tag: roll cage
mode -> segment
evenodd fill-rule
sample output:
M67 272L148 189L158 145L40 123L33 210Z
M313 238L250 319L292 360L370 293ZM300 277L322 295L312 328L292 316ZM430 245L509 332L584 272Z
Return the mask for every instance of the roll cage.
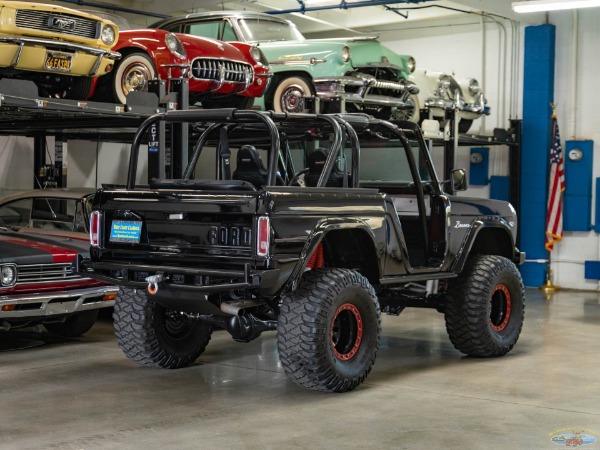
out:
M362 114L295 114L229 109L171 111L150 116L140 127L134 136L128 168L127 189L132 190L136 189L136 176L141 144L145 142L147 133L151 126L161 121L168 124L185 123L192 125L189 162L177 186L183 188L192 186L195 171L203 151L216 151L215 177L203 184L208 189L218 189L219 182L224 182L222 188L234 185L225 183L232 180L231 167L231 148L245 144L250 144L267 152L267 177L265 186L287 185L300 172L307 167L298 170L292 156L292 145L301 142L307 153L314 146L326 147L327 156L315 187L325 187L334 167L341 167L345 175L343 187L370 187L392 193L396 190L409 188L418 198L419 208L424 210L424 193L441 194L434 167L419 127L412 122L400 121L392 123ZM385 144L397 140L404 152L413 181L409 185L392 182L360 181L361 152L368 151L368 147L360 143ZM427 171L427 186L422 180L421 171ZM236 189L253 189L249 185L237 184ZM413 152L413 146L418 147L418 161ZM164 183L161 185L173 187L173 183ZM348 158L351 164L347 168ZM202 180L197 180L199 187Z

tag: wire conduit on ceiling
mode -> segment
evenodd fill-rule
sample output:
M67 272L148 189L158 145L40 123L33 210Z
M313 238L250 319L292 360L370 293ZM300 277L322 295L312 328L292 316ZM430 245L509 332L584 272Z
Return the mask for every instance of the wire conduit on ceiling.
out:
M392 4L413 4L430 2L436 0L366 0L352 3L348 3L343 0L338 4L332 5L313 6L307 7L303 1L297 0L300 5L298 8L266 12L269 14L275 15L284 14L300 13L339 9L352 9L364 7L380 6Z

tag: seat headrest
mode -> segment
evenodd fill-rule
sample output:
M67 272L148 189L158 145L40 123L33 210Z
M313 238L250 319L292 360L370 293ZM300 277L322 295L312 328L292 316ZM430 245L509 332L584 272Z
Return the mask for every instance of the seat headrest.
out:
M238 151L236 160L237 162L237 169L244 168L255 168L265 170L263 163L258 152L254 146L250 145L243 145Z
M307 186L316 186L325 165L326 160L329 154L329 149L323 148L317 148L308 155L307 162L308 172L304 179ZM333 187L342 187L344 183L344 174L335 163L326 184L326 186Z

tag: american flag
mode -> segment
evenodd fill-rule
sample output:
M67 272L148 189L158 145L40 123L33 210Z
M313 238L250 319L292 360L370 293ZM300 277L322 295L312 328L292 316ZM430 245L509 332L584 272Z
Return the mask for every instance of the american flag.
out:
M562 194L565 189L565 185L564 162L562 154L562 147L560 141L560 135L556 116L554 113L552 117L553 135L553 139L552 146L550 150L550 170L549 185L548 204L546 224L546 241L545 246L548 251L552 251L556 242L562 240L563 228L562 201Z

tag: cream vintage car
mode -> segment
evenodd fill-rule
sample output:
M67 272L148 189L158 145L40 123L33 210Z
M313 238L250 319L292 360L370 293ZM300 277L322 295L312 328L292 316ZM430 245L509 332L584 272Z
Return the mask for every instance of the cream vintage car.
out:
M110 72L116 60L120 59L120 54L110 50L118 38L118 27L112 22L88 13L49 4L13 1L0 1L0 78L15 78L33 80L38 87L40 96L60 98L87 99L92 85L92 79Z
M466 133L472 125L473 121L485 115L489 115L491 110L487 104L487 100L477 79L473 78L457 79L453 76L442 72L431 71L424 69L417 69L410 75L409 80L415 83L419 88L419 93L411 96L413 101L417 105L413 111L413 116L404 118L417 122L428 118L427 115L431 115L435 120L444 117L444 111L448 109L457 109L457 118L460 118L459 127L459 133Z

